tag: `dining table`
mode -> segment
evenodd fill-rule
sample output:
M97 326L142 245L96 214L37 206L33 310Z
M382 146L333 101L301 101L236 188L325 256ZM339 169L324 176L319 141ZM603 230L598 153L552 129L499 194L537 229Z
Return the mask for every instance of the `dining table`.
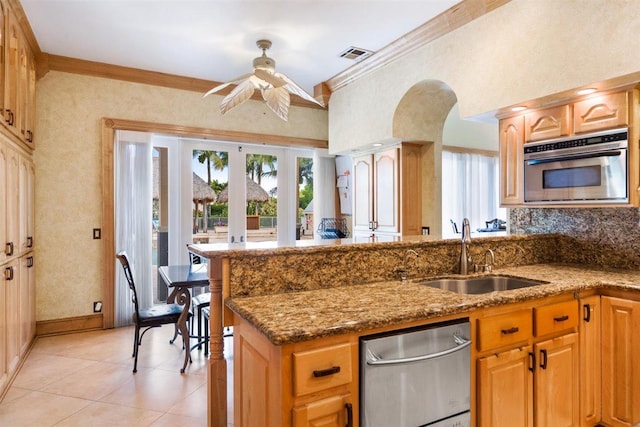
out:
M173 265L157 267L160 275L166 284L170 292L167 298L167 303L171 304L176 303L183 306L182 312L178 319L177 326L178 330L182 336L185 353L185 358L183 366L180 372L184 373L187 365L190 359L190 333L188 324L191 302L191 289L196 288L209 287L209 280L207 263L199 264Z

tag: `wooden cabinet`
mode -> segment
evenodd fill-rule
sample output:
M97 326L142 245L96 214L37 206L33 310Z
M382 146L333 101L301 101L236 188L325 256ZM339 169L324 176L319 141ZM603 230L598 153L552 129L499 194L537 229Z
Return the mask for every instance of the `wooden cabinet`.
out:
M573 127L576 134L596 131L630 125L630 117L628 103L629 94L626 92L622 92L591 97L573 104L574 111L573 116Z
M416 235L421 234L421 145L404 143L400 147L392 148L379 152L354 158L354 233L388 233L406 235Z
M534 110L529 113L525 114L525 141L535 141L566 136L570 134L571 130L570 112L571 110L569 105L562 106L545 109Z
M575 102L542 109L533 109L528 112L500 119L499 128L500 158L500 206L524 206L524 158L523 147L525 143L560 137L578 136L582 134L621 127L629 127L629 172L630 204L638 206L640 202L637 189L640 182L640 174L638 164L640 148L637 128L640 124L640 115L637 88L627 88L618 92L606 93L585 98L576 98ZM546 207L552 207L552 204L545 204Z
M5 307L6 311L2 314L5 319L5 362L4 371L9 377L13 374L18 366L21 354L20 349L20 341L19 326L20 322L19 313L20 284L19 277L19 266L18 259L14 259L2 267Z
M19 22L15 14L4 0L0 0L0 39L2 43L0 55L3 61L0 65L0 95L2 123L8 134L13 135L18 142L30 149L34 149L35 105L35 90L36 68L35 57L33 52L28 44Z
M34 210L35 200L35 168L32 159L26 156L20 156L19 162L18 185L18 225L17 252L21 255L25 254L33 249L33 243L35 214Z
M580 426L585 427L595 426L601 420L601 311L600 296L595 295L580 300L581 314L579 331L580 337L580 399L581 403Z
M477 383L476 392L478 413L476 419L478 426L577 426L579 421L579 360L577 327L578 323L578 305L575 299L541 306L532 305L477 319L477 346L480 356L477 361Z
M500 191L500 206L515 206L522 205L524 201L523 186L524 182L523 171L524 166L523 162L524 126L524 120L523 116L517 116L506 119L500 120L499 129L500 134L499 139Z
M640 370L637 363L638 354L640 354L640 336L638 332L640 328L640 302L604 296L601 300L602 306L602 421L610 426L630 426L640 422Z
M534 347L537 364L535 374L535 423L537 427L547 426L551 427L558 426L570 427L579 425L579 384L578 333L572 333L538 343Z
M33 272L34 190L35 171L30 155L0 134L0 273L2 277L2 289L0 289L0 342L0 395L4 390L13 374L14 375L21 358L25 354L35 335L35 276Z
M246 321L234 315L234 425L242 427L267 426L271 427L290 426L335 426L356 425L358 418L358 339L356 335L351 335L323 338L308 342L276 346Z
M344 395L334 396L309 403L293 409L293 427L336 427L353 426L352 397L349 393Z
M477 387L478 404L477 406L478 414L476 418L478 427L533 427L533 372L531 360L533 354L531 346L526 346L484 357L478 360L477 367L478 382Z
M35 336L35 325L36 321L35 304L35 281L34 256L31 254L19 258L19 339L20 355L24 356Z

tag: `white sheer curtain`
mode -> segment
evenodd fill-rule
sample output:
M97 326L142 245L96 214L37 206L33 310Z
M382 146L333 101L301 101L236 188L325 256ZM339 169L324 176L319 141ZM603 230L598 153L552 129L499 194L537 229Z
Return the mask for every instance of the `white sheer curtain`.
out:
M485 227L485 221L491 220L497 217L505 220L506 210L499 208L498 183L498 158L474 153L465 153L442 150L442 223L443 237L450 237L454 235L450 220L456 221L459 231L461 227L463 218L469 218L472 231Z
M115 239L116 251L126 250L132 268L139 302L141 308L149 307L153 304L152 275L152 148L149 135L145 133L122 131L117 131L115 145ZM132 324L133 305L130 292L119 262L117 262L116 269L115 298L115 327Z

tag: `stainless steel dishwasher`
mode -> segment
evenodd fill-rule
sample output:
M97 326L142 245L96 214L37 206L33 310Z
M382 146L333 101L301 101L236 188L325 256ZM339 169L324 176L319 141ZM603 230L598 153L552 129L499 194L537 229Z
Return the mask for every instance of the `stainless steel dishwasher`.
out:
M466 427L470 426L470 323L465 318L463 321L440 323L423 328L397 331L391 333L360 337L360 426L365 427Z

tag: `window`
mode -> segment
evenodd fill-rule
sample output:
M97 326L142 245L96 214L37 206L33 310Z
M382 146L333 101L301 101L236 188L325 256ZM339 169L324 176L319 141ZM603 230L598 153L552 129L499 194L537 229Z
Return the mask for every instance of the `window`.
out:
M497 156L477 153L472 151L465 152L450 151L445 148L442 153L442 232L443 238L450 238L455 236L451 221L456 222L459 232L463 218L469 218L472 232L480 228L485 228L485 222L497 218L506 220L506 209L499 207L499 178L498 169L499 165Z

